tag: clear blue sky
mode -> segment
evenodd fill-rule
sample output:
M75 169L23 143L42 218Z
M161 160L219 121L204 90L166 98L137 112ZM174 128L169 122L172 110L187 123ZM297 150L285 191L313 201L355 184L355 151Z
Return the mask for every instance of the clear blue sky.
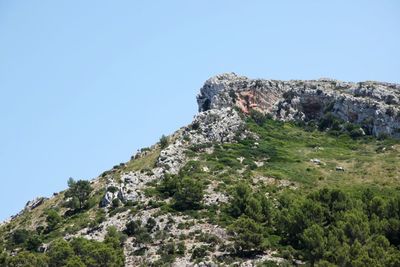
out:
M18 212L28 200L40 195L49 196L54 192L65 189L68 177L90 179L118 163L127 161L137 149L155 143L163 133L167 134L190 122L197 110L195 96L205 80L215 74L232 71L252 77L280 79L311 79L326 77L352 81L373 80L400 82L400 1L227 1L54 1L48 0L32 1L2 0L0 4L0 180L0 220Z

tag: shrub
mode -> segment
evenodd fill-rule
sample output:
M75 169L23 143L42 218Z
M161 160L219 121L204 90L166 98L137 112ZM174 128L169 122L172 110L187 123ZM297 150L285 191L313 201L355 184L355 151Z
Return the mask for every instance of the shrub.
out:
M151 241L151 237L149 233L146 228L142 226L140 221L131 221L126 224L126 228L123 232L129 236L134 236L136 240L137 243L143 243L141 244L147 243Z
M192 210L200 208L201 203L204 194L203 190L204 190L202 183L192 178L185 177L178 183L178 187L173 197L174 201L175 201L173 206L178 210Z
M31 235L27 240L25 245L27 250L34 252L37 252L42 244L42 238L40 236L36 235Z
M152 240L151 236L146 229L147 228L141 228L141 229L135 236L136 239L135 239L137 243L141 244L145 244L151 242Z
M169 242L161 245L158 251L161 255L161 259L157 262L156 266L164 266L167 264L169 264L175 261L176 256L177 252L176 250L175 243L173 242Z
M266 248L263 237L263 233L264 231L261 225L256 222L252 219L242 216L233 223L229 228L229 230L233 235L234 246L238 254L250 254L257 253L262 251Z
M53 230L57 228L58 224L60 223L62 219L61 217L56 210L52 209L51 209L46 212L47 216L46 218L47 226L47 232L53 231Z
M89 198L90 194L93 190L91 186L89 181L83 180L73 181L75 180L71 177L68 181L68 183L69 189L67 190L65 194L65 198L68 199L67 205L74 210L82 210L85 206L85 205Z
M118 187L114 186L109 186L107 189L108 192L114 193L118 191Z
M95 222L98 224L100 224L106 220L106 211L105 213L104 209L98 209L96 213Z
M30 232L28 230L24 229L18 229L14 231L12 235L12 240L13 244L18 245L25 243L28 238L29 238L30 234Z
M365 133L364 132L361 128L357 128L359 129L355 129L351 130L349 134L351 138L355 139L360 137L364 136Z
M159 142L161 149L163 149L167 147L169 143L168 137L167 137L164 135L162 135L159 141Z
M120 267L124 266L125 259L122 248L123 243L126 237L114 228L108 228L104 242L100 242L83 238L75 238L68 242L62 239L58 239L51 242L48 250L44 253L32 253L24 251L20 252L15 256L9 257L1 249L0 258L0 266L19 267L54 267L63 266L70 267L101 266ZM41 243L41 238L36 235L31 235L25 242L26 248L35 252ZM26 233L23 233L24 238L20 238L19 242L25 239ZM20 235L23 232L19 231Z
M183 242L179 242L177 245L177 249L176 253L180 256L184 256L185 255L186 247L184 242L182 241Z
M172 197L176 192L178 188L178 184L180 179L176 176L168 175L166 175L157 188L158 191L166 197Z
M127 238L128 237L124 234L118 231L114 226L111 226L107 228L107 233L105 237L104 242L109 245L110 245L116 249L119 249L125 242Z
M377 138L377 139L381 141L389 138L390 137L389 134L385 133L380 133Z
M246 204L248 200L252 194L251 189L249 185L245 183L239 183L238 185L234 187L233 197L229 208L230 214L236 218L240 216L245 212L246 208Z
M332 128L333 130L337 130L341 127L339 127L340 123L339 119L332 114L331 112L327 112L320 120L318 126L319 130L323 131L324 130L328 128Z
M307 256L311 261L311 265L314 265L314 262L322 258L325 249L326 243L326 239L324 235L324 231L322 227L316 224L315 224L305 230L302 237L302 241L304 245Z
M237 218L242 215L246 215L254 220L259 222L263 221L270 222L270 204L268 200L264 195L260 194L254 194L250 186L246 183L242 182L235 186L234 189L232 199L228 208L229 213L234 217Z
M67 262L65 266L68 267L86 267L86 266L82 260L77 256L72 256L74 257L70 257Z
M191 129L193 130L197 130L201 127L200 126L199 122L193 122L191 125Z
M200 208L204 193L204 188L203 184L199 181L193 178L189 177L183 177L167 175L161 182L158 186L157 189L160 193L166 197L172 197L174 201L173 206L175 209L183 211L184 210L194 210Z
M6 266L6 264L8 256L6 252L4 251L3 247L0 246L0 266Z
M203 259L208 255L208 251L207 246L203 245L203 246L196 247L194 248L192 253L191 260L202 259Z
M126 227L124 231L128 236L133 236L139 232L141 228L141 222L139 221L131 221L126 224Z
M112 207L114 208L118 208L119 207L121 203L119 199L117 198L116 198L112 200Z
M8 258L4 260L5 264L0 266L15 267L48 267L48 258L44 255L31 253L24 251L23 251L12 257L6 257ZM0 258L0 264L4 264L2 263Z
M264 114L260 112L255 110L251 110L250 115L250 116L257 125L261 126L266 122L267 118Z
M237 100L237 97L236 92L232 89L231 89L228 94L231 98L234 104Z
M150 217L147 221L146 225L146 229L150 232L152 232L157 224L156 225L156 220L155 222L154 218Z
M123 252L121 248L115 248L111 245L104 242L99 242L82 238L74 238L71 242L71 247L73 248L74 254L80 258L86 266L111 266L115 267L124 266L124 256ZM73 256L69 257L72 258Z
M69 258L74 256L74 252L72 248L69 243L64 240L60 239L55 241L51 244L47 253L50 259L49 262L49 267L55 267L67 265L66 264Z

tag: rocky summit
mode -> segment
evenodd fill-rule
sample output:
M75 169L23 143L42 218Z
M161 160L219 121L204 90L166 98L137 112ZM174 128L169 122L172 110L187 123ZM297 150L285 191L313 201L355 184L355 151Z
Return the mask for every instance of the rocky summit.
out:
M252 79L231 73L214 76L206 81L197 97L199 111L192 123L167 136L162 136L156 145L139 150L126 162L118 164L91 180L69 179L67 189L48 198L41 197L29 202L23 210L0 225L0 266L283 266L400 266L400 139L400 85L380 82L366 82L352 83L326 79L303 81L298 80L286 81Z
M251 79L231 73L214 76L205 82L197 98L200 112L212 109L218 109L235 106L245 113L253 109L270 114L276 119L286 121L300 120L305 121L320 119L326 112L330 112L335 116L345 121L362 125L373 135L378 136L382 134L400 137L400 85L396 84L377 82L361 82L357 83L345 82L329 79L323 79L306 81L298 80L286 81Z

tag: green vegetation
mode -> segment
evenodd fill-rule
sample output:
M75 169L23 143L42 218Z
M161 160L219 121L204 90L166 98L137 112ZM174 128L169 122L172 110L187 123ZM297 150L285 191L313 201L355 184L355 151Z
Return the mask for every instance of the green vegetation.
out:
M5 264L0 266L14 267L47 267L48 258L44 255L40 254L29 253L29 252L24 251L20 253L19 253L14 257L8 257L6 256L2 259L0 259L0 263Z
M187 177L182 178L177 184L176 193L172 196L174 200L174 206L177 210L181 210L198 209L201 205L201 201L203 197L203 185L199 182L194 179Z
M169 266L176 258L189 254L192 261L197 262L209 259L228 264L251 258L264 253L266 249L274 250L290 264L293 259L304 261L307 266L400 266L400 152L400 141L387 138L372 138L365 127L343 122L334 117L327 106L323 119L302 124L274 121L261 113L253 112L247 120L247 128L258 136L230 143L193 145L187 152L189 160L177 175L166 175L162 180L149 183L144 191L147 200L123 203L115 199L109 209L98 208L98 204L105 191L104 179L111 178L118 182L119 177L126 172L135 171L150 174L160 154L160 148L168 145L169 141L167 137L160 139L160 146L143 150L141 154L125 164L120 164L103 175L99 184L70 180L68 190L46 202L33 211L26 212L8 225L0 228L0 266L123 266L124 257L121 249L127 237L139 248L132 253L137 256L145 255L154 244L160 244L158 248L159 259L152 265L157 266ZM61 240L64 235L77 233L81 229L95 230L100 223L113 216L117 218L125 211L139 217L142 210L154 211L146 221L132 220L127 222L123 234L111 227L103 243L79 238L68 241ZM212 233L190 230L201 224L218 225L228 231L232 243L228 244ZM169 235L174 223L176 231L181 230L185 232L178 237ZM189 237L199 243L186 249L185 243ZM225 256L216 259L211 253L217 251ZM264 262L259 266L277 266L272 262ZM49 246L48 252L41 252L44 244ZM115 192L118 188L108 187L108 191ZM209 202L209 194L214 194L214 200ZM17 251L16 256L10 256L10 251ZM174 216L180 216L178 221Z
M182 242L177 243L173 242L168 242L160 245L159 251L158 251L161 256L161 258L152 265L155 266L170 266L175 260L177 256L184 256L186 248L185 249L185 244Z
M399 236L399 228L393 232L393 225L400 224L400 209L396 206L400 199L400 193L383 200L381 196L373 194L367 188L360 197L353 196L338 189L322 189L304 196L289 194L283 194L278 202L279 206L276 212L273 225L274 233L280 237L280 244L295 249L298 257L302 257L312 263L322 260L342 266L389 266L395 266L399 263L400 255L398 248L399 243L392 236Z
M93 189L92 188L89 181L83 180L73 181L75 180L71 177L68 181L68 186L70 188L66 191L65 195L65 199L67 199L67 204L72 210L77 211L82 210L85 206Z
M68 242L62 239L55 240L51 243L47 252L45 253L23 251L17 254L17 256L9 256L5 254L0 254L0 266L15 267L57 267L61 266L74 267L99 266L110 267L117 267L124 266L124 255L122 249L122 245L124 240L123 235L119 233L114 229L110 228L107 234L104 242L100 242L81 238L75 238Z
M17 229L17 230L13 232L12 237L12 242L16 245L22 244L26 242L30 234L29 231L28 231L24 229Z
M388 139L380 140L354 133L359 127L348 124L334 135L336 121L321 122L320 131L287 123L274 121L256 114L248 122L248 128L259 135L259 140L242 140L232 144L215 145L212 155L202 154L199 164L208 166L211 172L224 170L223 175L208 178L217 180L221 184L220 189L231 196L230 202L220 209L221 213L215 221L230 230L236 253L241 257L259 253L268 248L276 249L289 259L296 258L320 266L398 266L400 262L399 241L400 231L400 188L398 187L400 166L394 163L400 161L399 141ZM253 180L257 177L271 177L265 181ZM309 160L318 158L321 164L315 164ZM279 183L285 180L287 185L278 187ZM345 171L337 171L336 166L341 166ZM263 162L262 166L254 166L256 162ZM329 132L321 132L328 128Z
M47 225L47 232L51 232L51 231L55 230L62 220L62 218L55 209L51 209L47 211L47 215L46 219Z
M169 142L168 136L167 138L165 135L162 135L159 141L160 147L162 149L166 148L168 146Z
M311 188L347 184L349 188L371 186L381 188L390 185L396 186L400 179L400 165L394 163L400 160L399 148L399 141L390 139L380 140L366 136L354 140L347 132L336 136L316 130L310 132L294 124L281 122L267 119L261 127L251 120L248 121L248 128L260 136L260 140L243 140L236 144L224 144L221 150L217 148L213 156L207 159L215 162L214 158L225 158L225 161L237 161L236 158L243 156L247 162L243 162L251 172L252 176L260 175L302 183L302 187ZM263 161L264 166L254 169L250 162ZM314 158L321 160L320 166L309 161ZM341 172L334 171L337 166L343 167L345 171ZM259 145L253 145L256 141Z
M132 171L139 171L149 170L153 168L160 154L160 150L161 149L158 148L151 150L146 150L146 156L145 156L130 160L123 169L123 171L127 172Z
M251 110L250 115L250 116L255 123L260 126L261 126L267 121L268 117L262 113L258 111L254 110Z
M263 236L264 229L263 229L262 225L257 223L257 222L250 218L243 216L238 219L230 226L230 230L234 237L233 238L235 248L238 254L245 254L261 252L266 248L265 243Z
M150 242L151 240L150 232L152 231L151 227L147 227L143 226L142 225L140 221L131 221L126 224L126 228L124 232L126 234L129 236L133 236L135 237L135 241L140 244L145 244Z
M200 208L204 193L204 187L202 182L181 173L181 175L167 175L162 181L158 187L158 191L165 197L172 197L173 201L172 207L180 211L191 210L195 210Z
M270 221L271 207L270 201L262 194L255 194L251 188L247 183L242 182L235 186L232 195L232 199L228 208L230 215L236 218L240 217L241 215L245 215L250 218L256 221Z

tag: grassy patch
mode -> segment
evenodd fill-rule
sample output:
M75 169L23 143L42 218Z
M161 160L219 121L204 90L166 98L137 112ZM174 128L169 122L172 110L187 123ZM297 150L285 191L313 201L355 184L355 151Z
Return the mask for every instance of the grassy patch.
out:
M400 165L395 163L400 161L400 140L385 140L381 141L370 137L363 138L355 140L347 135L341 135L336 137L320 131L308 132L302 128L291 123L285 123L268 120L261 126L249 121L248 128L260 136L259 147L252 149L257 150L264 147L269 147L277 153L271 156L264 166L257 169L257 173L281 179L286 179L302 183L306 187L321 187L329 185L346 185L351 186L363 184L376 184L382 186L397 185L400 181ZM311 159L317 159L321 161L320 165L310 162ZM344 168L344 172L335 171L339 166Z
M160 150L161 149L157 148L152 150L147 151L146 155L139 158L130 160L122 170L128 172L132 171L136 171L148 169L152 169L154 166L160 154Z

